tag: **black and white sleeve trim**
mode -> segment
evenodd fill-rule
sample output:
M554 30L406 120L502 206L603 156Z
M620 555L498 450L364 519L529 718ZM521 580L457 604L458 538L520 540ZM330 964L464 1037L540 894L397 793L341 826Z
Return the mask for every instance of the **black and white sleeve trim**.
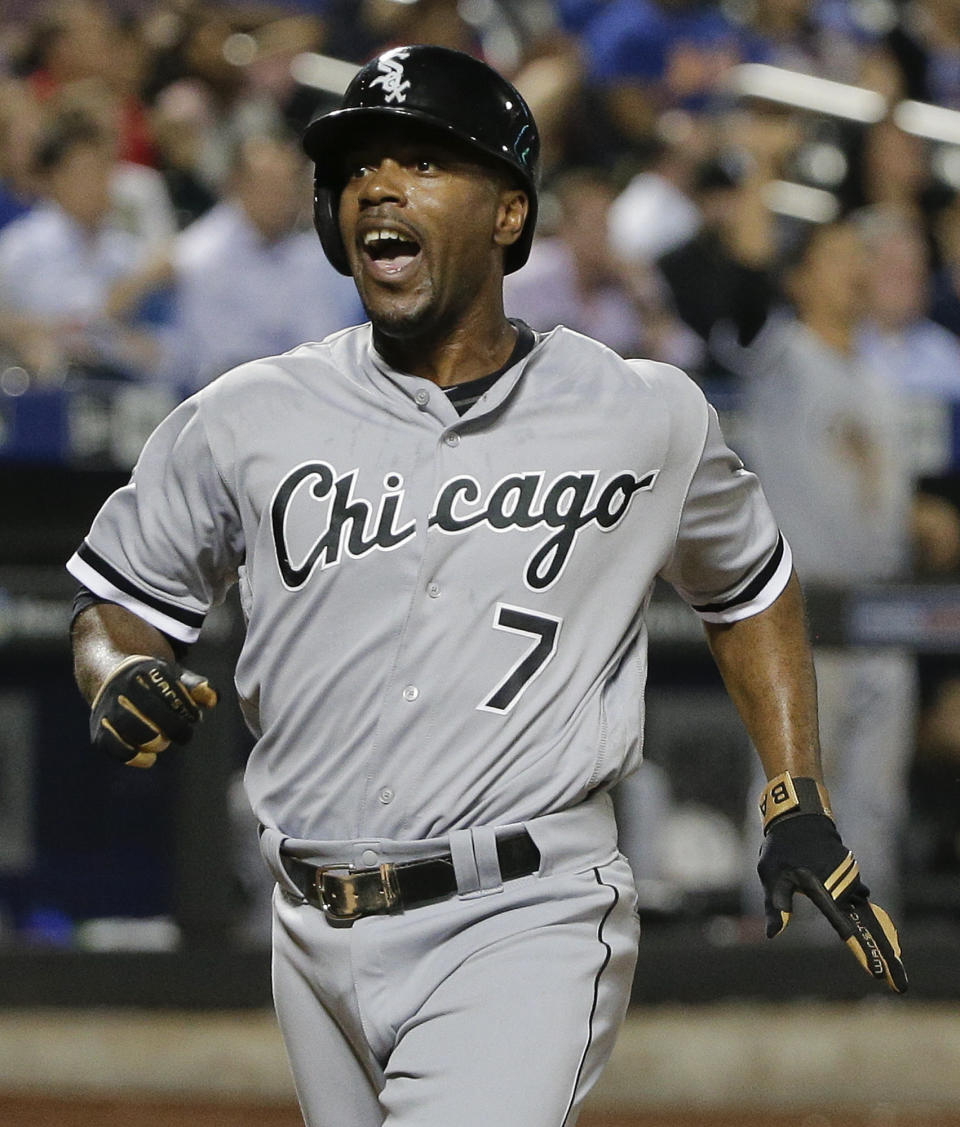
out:
M174 639L189 644L196 641L205 618L203 613L185 608L172 601L145 590L120 572L84 542L67 563L67 570L85 586L102 598L123 606Z
M738 593L726 599L692 606L704 621L716 623L732 623L759 613L771 605L784 590L792 572L792 555L789 545L781 533L773 552L757 573L747 581Z

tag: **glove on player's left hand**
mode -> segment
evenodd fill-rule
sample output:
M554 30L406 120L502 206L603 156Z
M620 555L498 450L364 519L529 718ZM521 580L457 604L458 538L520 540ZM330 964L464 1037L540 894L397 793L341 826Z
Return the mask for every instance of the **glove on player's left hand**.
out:
M218 695L205 678L161 659L142 655L132 655L114 668L102 684L93 702L90 723L91 739L94 746L130 766L152 768L158 755L172 742L186 744L192 735L194 725L202 718L201 708L212 709L217 704Z
M907 990L907 977L902 963L898 933L886 911L869 901L869 890L860 878L858 863L843 843L831 818L827 813L803 813L798 803L787 815L769 818L757 869L765 892L766 933L770 939L780 933L789 923L794 892L802 892L816 905L867 972L899 994ZM813 781L789 779L790 785Z

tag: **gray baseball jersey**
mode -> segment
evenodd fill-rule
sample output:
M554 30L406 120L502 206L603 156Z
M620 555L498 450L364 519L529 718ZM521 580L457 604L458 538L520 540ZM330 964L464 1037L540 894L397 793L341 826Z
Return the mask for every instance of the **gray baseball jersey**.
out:
M575 805L593 790L611 785L640 762L646 655L644 612L656 576L663 576L707 621L731 621L756 613L777 598L790 573L790 555L755 478L723 442L714 413L695 384L675 368L648 361L626 361L589 339L561 327L546 335L461 418L436 384L390 369L373 347L368 325L232 370L177 408L147 442L129 485L108 499L68 569L98 595L120 603L178 640L195 641L206 613L238 579L247 630L235 677L246 719L257 739L245 780L259 821L300 839L429 838L467 826L521 821Z
M461 415L436 384L390 369L375 350L369 325L231 371L179 407L147 442L130 484L109 498L69 568L84 584L186 643L196 638L207 611L239 580L247 631L235 678L255 741L246 774L248 794L262 824L261 849L274 876L273 995L308 1127L559 1127L570 1127L612 1048L629 999L637 950L636 891L619 849L607 789L640 761L646 654L645 611L656 576L664 576L707 621L734 621L769 606L789 579L790 556L755 479L724 444L713 412L694 383L671 366L621 358L595 342L561 327L540 338ZM333 927L294 877L297 863L314 875L347 866L381 875L420 860L452 867L458 896ZM499 844L519 829L535 844L539 867L504 875Z

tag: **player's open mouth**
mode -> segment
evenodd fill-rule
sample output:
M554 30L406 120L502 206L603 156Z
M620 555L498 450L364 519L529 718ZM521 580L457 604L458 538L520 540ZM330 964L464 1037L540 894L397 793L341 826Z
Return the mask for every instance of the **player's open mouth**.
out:
M391 228L374 228L364 232L361 237L361 246L369 269L376 277L393 280L399 279L418 259L421 249L420 244L407 233Z

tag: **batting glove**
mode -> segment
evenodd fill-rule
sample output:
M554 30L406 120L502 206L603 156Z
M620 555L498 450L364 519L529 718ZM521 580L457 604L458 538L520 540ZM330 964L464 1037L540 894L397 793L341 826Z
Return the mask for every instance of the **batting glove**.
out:
M157 757L172 742L185 745L192 736L194 727L202 718L201 709L213 709L219 696L205 678L161 659L142 655L133 655L116 666L103 682L93 702L90 723L91 739L94 746L130 766L148 768L153 766Z
M885 982L894 992L903 993L907 988L907 978L902 962L898 933L888 914L880 907L869 902L869 890L860 877L858 863L842 841L833 821L824 787L811 778L794 778L787 772L770 781L761 796L760 807L765 836L757 869L765 892L766 933L769 939L779 934L790 921L794 892L802 892L815 904L869 975Z

